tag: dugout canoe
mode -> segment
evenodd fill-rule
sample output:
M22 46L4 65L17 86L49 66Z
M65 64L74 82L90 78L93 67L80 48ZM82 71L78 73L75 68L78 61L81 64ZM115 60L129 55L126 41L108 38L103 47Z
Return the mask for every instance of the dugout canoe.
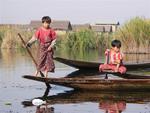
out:
M82 91L73 90L69 91L55 95L47 96L49 95L38 97L34 97L36 98L43 99L41 100L46 100L48 104L65 104L76 103L89 102L106 103L114 103L118 102L133 103L143 103L150 102L150 93L146 91L144 92L125 92L127 91L121 92L109 92L93 91ZM28 100L30 101L24 101L21 103L25 106L24 107L32 106L32 103L29 98ZM45 94L49 94L49 90L47 88Z
M38 81L51 84L57 85L64 86L76 89L77 90L91 90L114 91L125 91L123 90L130 91L135 91L150 90L150 79L108 79L92 78L60 78L48 78L38 77L27 75L26 75L22 77L28 79L36 81Z
M99 65L104 63L92 62L90 62L77 60L73 60L59 57L55 57L54 60L55 60L62 63L75 68L82 70L97 70L98 72L99 68ZM129 64L125 63L124 65L126 66L127 70L134 70L140 68L149 68L150 67L150 63L135 63Z
M112 78L112 76L116 78L115 76L120 77L118 78L131 79L150 79L150 75L141 73L132 72L128 72L124 74L122 74L115 72L108 71L102 72L91 70L86 71L88 70L77 70L67 75L65 78L71 78L82 77L82 78L86 77L90 77L95 78L93 77L98 78L105 78L107 73L108 79L111 75Z

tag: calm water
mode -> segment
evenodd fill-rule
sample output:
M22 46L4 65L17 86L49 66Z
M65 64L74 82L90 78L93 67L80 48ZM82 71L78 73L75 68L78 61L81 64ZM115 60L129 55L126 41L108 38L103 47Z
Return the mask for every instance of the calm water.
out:
M150 92L131 92L126 93L118 92L77 92L70 88L63 87L57 86L53 86L51 90L46 90L46 86L42 83L24 79L21 77L26 74L32 74L35 70L34 65L31 60L26 53L14 52L15 51L2 50L0 53L0 113L35 113L40 109L34 106L30 106L30 102L33 98L42 97L40 98L47 97L49 102L47 110L52 110L55 112L48 112L51 113L119 113L118 111L125 113L150 113ZM56 56L66 57L74 59L86 60L95 61L103 61L103 58L97 51L93 52L90 51L81 55L77 54L72 56L69 54L64 54L64 52L56 52ZM49 77L63 77L77 70L57 62L55 62L56 66L56 72L53 74L49 74ZM150 55L139 55L141 56L133 55L128 55L125 60L129 62L132 61L132 62L147 61L149 60ZM43 107L39 110L43 110L45 106L41 106Z

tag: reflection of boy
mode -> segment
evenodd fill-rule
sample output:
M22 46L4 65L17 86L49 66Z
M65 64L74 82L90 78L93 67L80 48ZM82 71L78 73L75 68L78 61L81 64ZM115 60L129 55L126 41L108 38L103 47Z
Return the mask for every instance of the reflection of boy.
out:
M54 113L54 108L52 107L48 108L47 106L45 107L38 106L35 113Z
M116 103L110 102L100 102L99 104L99 108L105 110L106 112L104 113L122 113L122 110L123 112L126 108L126 103L123 101L119 101L121 102L114 102Z
M123 59L123 55L120 51L121 46L121 42L118 40L113 40L111 44L112 48L111 49L107 49L105 52L106 57L105 59L105 63L100 65L99 68L99 69L102 73L104 70L112 70L114 72L120 72L122 74L126 72L126 67L123 66L123 61L122 63Z
M48 72L54 72L55 66L53 60L53 48L56 41L56 34L54 30L50 28L51 18L48 16L44 16L42 19L42 27L41 27L37 30L33 36L27 44L27 47L30 47L34 41L35 42L37 40L39 41L38 62L37 70L34 75L35 76L37 76L40 71L44 71L45 73L46 78L48 76Z

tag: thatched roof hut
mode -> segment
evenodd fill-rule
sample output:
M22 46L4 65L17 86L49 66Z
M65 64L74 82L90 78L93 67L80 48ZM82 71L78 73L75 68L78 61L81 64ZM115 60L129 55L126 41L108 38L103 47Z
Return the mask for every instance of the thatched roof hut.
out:
M70 21L60 20L53 20L50 26L52 26L50 27L56 30L65 31L73 30L72 29L72 27ZM30 26L35 29L36 29L42 25L41 21L36 20L32 20L30 23Z
M54 20L53 22L52 20L51 26L53 29L63 31L68 31L72 30L72 27L70 21L64 21L66 20L62 21L63 20L58 21Z
M30 23L30 28L31 26L34 30L35 29L39 28L42 24L42 22L38 20L32 20Z
M91 29L95 32L104 32L105 30L104 26L96 25L91 25Z
M74 24L73 26L72 24L72 29L73 31L77 31L83 29L91 29L91 28L90 24Z

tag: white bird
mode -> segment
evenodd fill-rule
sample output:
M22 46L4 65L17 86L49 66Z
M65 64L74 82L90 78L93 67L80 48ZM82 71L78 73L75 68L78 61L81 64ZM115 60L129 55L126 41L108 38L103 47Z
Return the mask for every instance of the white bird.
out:
M45 104L46 104L46 101L44 101L40 99L33 99L32 102L33 105L38 106Z

